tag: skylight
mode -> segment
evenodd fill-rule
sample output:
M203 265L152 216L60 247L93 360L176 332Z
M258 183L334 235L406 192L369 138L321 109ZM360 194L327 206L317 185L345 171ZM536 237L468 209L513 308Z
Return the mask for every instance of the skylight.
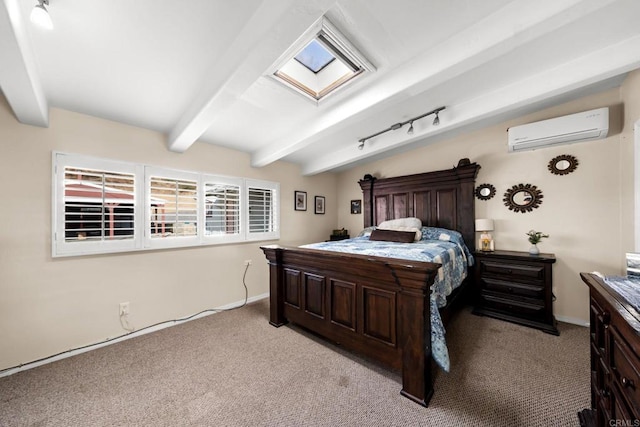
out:
M319 21L301 37L300 42L290 48L279 63L270 74L274 79L317 103L322 99L366 72L375 71L374 67L343 36L324 18Z
M294 58L303 65L316 74L323 69L336 58L314 38L298 55L297 54Z

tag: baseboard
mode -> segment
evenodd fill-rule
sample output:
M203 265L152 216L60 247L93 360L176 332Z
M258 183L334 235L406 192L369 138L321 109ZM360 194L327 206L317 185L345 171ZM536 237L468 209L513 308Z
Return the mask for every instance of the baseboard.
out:
M116 338L82 347L77 349L72 349L62 353L49 357L45 357L37 361L27 363L0 371L0 378L56 361L120 342L163 329L217 313L216 311L211 311L191 317L189 315L182 319L174 320L169 320L163 323L147 328L132 332ZM224 305L211 310L227 310L242 305L244 300ZM264 293L247 299L247 304L261 300L269 297L269 293Z
M590 326L590 322L585 322L584 320L570 317L556 315L556 320L560 322L568 323L576 325L585 327L589 327Z

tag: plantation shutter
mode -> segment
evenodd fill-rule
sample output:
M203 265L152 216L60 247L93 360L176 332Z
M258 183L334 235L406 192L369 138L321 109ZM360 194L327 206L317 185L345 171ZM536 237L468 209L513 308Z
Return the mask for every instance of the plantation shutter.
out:
M83 242L134 239L135 205L135 174L113 172L95 169L66 166L64 170L64 193L63 197L64 211L64 242Z
M238 185L207 182L204 189L205 193L205 235L209 236L222 235L236 235L241 233L240 200L240 186Z
M196 236L198 231L198 216L197 185L196 181L158 176L151 176L149 180L150 212L150 235L152 239Z

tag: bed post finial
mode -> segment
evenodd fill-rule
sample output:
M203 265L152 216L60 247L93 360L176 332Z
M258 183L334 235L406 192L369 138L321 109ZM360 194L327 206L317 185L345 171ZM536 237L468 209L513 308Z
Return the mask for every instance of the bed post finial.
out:
M467 166L471 164L470 159L468 158L463 158L459 160L457 167Z
M370 191L369 204L370 210L369 208L370 216L370 221L369 225L372 226L376 225L374 221L374 200L373 196L374 192L374 182L376 179L373 175L369 174L365 174L363 178L364 181L370 181L371 185L370 186Z

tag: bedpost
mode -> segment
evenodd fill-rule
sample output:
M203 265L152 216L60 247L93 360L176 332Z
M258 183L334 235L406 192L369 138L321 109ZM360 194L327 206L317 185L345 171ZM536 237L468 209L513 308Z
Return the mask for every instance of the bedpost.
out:
M274 245L269 245L261 247L268 261L269 266L270 284L270 324L276 327L280 327L287 323L287 320L284 316L284 284L283 265L282 261L284 248Z
M399 339L399 346L402 351L402 395L426 407L434 392L432 374L430 296L430 285L434 280L437 270L428 271L425 277L425 271L418 272L412 267L405 265L387 263L401 290L398 294L398 303L397 320Z
M475 188L475 182L480 166L475 163L470 163L469 159L465 158L460 160L458 164L454 169L459 182L460 193L458 197L458 209L457 216L458 230L463 235L464 241L472 253L475 249L475 198L474 194Z
M372 174L366 174L363 179L358 182L363 192L364 228L376 225L374 215L375 217L374 194L374 183L376 179Z

